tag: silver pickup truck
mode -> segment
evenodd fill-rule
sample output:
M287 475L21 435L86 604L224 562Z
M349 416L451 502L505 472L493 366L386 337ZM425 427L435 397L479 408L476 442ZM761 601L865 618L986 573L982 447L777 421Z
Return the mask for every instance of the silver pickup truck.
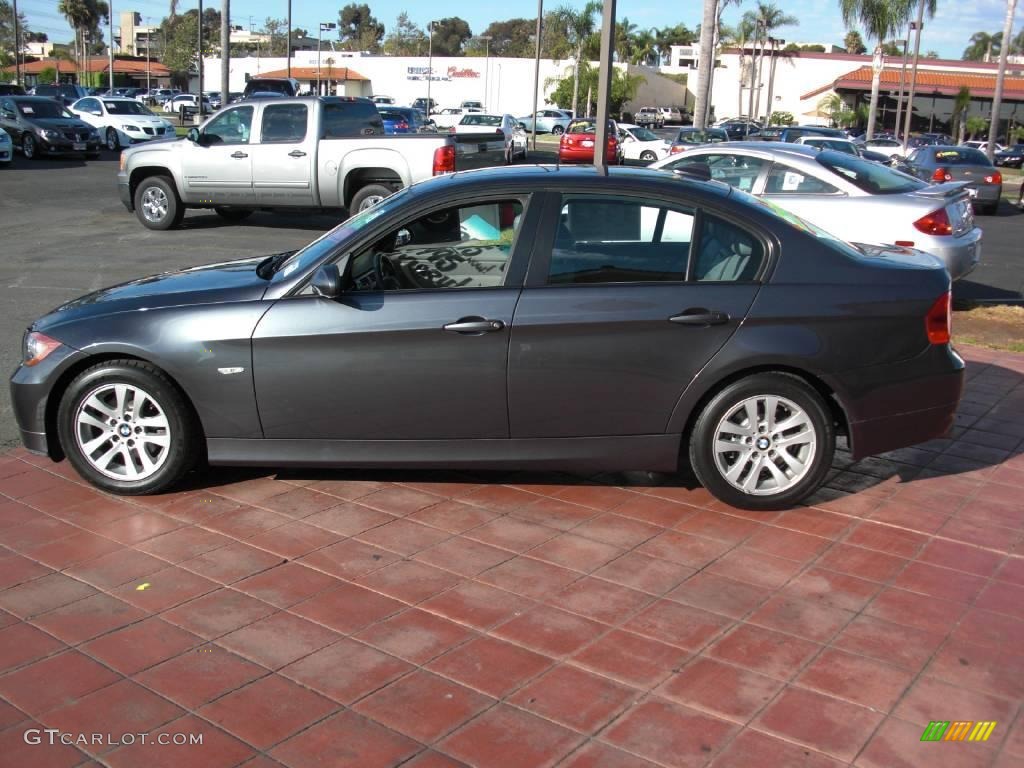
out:
M124 151L121 156L118 184L121 201L148 229L165 230L178 226L187 208L211 208L228 221L240 221L257 209L297 208L362 210L401 188L431 176L456 171L456 140L445 134L384 135L384 127L375 105L367 99L344 97L253 99L225 107L201 126L190 130L186 139L150 142ZM460 167L487 162L488 154L473 144L471 163L460 163ZM458 155L470 158L462 148Z

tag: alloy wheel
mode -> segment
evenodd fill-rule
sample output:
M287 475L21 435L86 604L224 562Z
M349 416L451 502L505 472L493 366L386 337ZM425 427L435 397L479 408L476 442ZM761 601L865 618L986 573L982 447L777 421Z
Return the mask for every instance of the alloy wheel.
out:
M376 205L384 199L384 195L369 195L360 204L358 211L360 212Z
M26 159L33 159L35 156L35 142L33 137L29 134L25 134L22 144L23 155L24 155Z
M782 493L800 482L812 467L817 447L817 435L809 416L794 401L775 395L759 395L743 400L727 412L715 429L714 459L717 469L726 481L745 494L767 496Z
M106 145L109 151L117 151L119 148L119 141L117 133L114 128L108 128L106 134Z
M168 210L168 201L166 193L158 187L154 186L150 186L143 191L142 200L142 209L143 215L147 220L155 223L161 221L166 217Z
M172 435L169 421L161 406L152 395L134 384L108 383L96 388L82 399L75 416L75 438L83 456L95 470L112 479L123 481L142 481L154 475L165 463L169 455Z

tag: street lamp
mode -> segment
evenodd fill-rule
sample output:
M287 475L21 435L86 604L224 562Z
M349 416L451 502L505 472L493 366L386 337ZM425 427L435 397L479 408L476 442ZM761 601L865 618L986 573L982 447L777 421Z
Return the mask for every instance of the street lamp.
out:
M324 30L334 30L338 27L336 23L327 23L321 22L319 25L318 46L317 67L317 95L321 96L321 56L322 34Z
M432 60L432 47L433 27L435 22L432 20L428 22L428 58L427 79L428 83L427 88L427 94L425 108L425 112L428 119L431 113Z
M893 40L892 43L897 46L902 45L903 49L897 105L897 111L894 126L897 137L899 136L904 94L906 68L908 52L909 39Z
M486 111L488 108L488 93L489 71L489 44L493 37L489 35L481 35L471 38L471 40L476 42L483 41L485 42L485 67L484 90L484 107Z
M538 0L538 6L536 22L535 43L535 63L533 97L533 102L531 136L532 149L536 152L537 146L537 126L539 90L539 75L542 38L543 0ZM574 113L573 118L577 117Z
M921 32L923 28L923 19L925 7L925 0L919 0L916 20L910 23L910 30L915 31L913 62L906 111L904 117L904 131L902 139L902 145L905 152L909 138L911 126L911 120L917 80L917 72L919 57Z

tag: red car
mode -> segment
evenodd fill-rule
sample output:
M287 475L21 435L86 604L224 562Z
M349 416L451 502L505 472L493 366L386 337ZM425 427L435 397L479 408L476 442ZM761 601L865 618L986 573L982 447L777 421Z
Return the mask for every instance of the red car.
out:
M558 159L560 163L592 163L594 159L594 148L596 129L596 121L592 119L581 119L572 121L560 139ZM618 128L614 121L609 120L608 137L606 152L606 164L618 164L622 162L622 158L618 138Z

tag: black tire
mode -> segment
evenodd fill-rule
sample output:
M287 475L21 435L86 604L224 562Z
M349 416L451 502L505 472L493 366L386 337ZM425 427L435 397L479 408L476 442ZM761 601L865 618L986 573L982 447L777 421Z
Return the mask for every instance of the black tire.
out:
M36 146L36 141L34 137L31 133L24 133L22 139L22 152L25 158L30 160L37 159L39 157Z
M560 125L554 125L552 129L552 135L558 136L564 133L564 128Z
M145 178L138 185L135 191L134 200L135 211L138 219L148 229L159 231L163 231L175 228L179 225L184 215L184 207L178 196L173 180L165 176L156 175ZM163 195L164 211L161 216L158 211L149 208L146 204L146 192L153 189L155 195L159 193Z
M984 205L981 209L982 213L989 216L997 214L999 205L998 200L997 202Z
M352 215L375 203L377 198L385 198L393 194L393 190L381 184L370 184L361 188L356 192L351 201L349 207L349 211Z
M727 386L710 400L699 415L691 433L688 449L691 466L700 482L718 499L737 508L756 510L771 510L791 508L819 488L830 469L835 447L835 433L833 419L826 404L817 392L798 377L780 373L759 373L739 380ZM803 456L807 468L794 484L773 494L768 488L761 494L754 494L738 488L724 476L715 459L716 432L724 418L746 400L762 396L785 398L805 413L815 443L812 451ZM769 443L758 452L757 442L752 443L749 450L766 461L782 452L771 449L773 435L758 428L754 439L768 438ZM750 477L754 472L745 470L746 463L735 479ZM758 473L758 479L770 473L765 462ZM741 459L737 450L732 467L737 466ZM779 467L778 461L773 461L774 466Z
M649 151L645 151L641 153L639 158L641 161L648 162L654 162L657 158L656 153Z
M97 364L80 373L70 384L62 397L57 414L57 428L62 449L72 465L81 476L94 485L108 492L124 495L137 495L158 493L176 485L203 455L201 430L191 408L173 382L158 368L139 360L112 360ZM76 435L79 409L103 386L126 384L144 391L159 407L167 418L169 437L165 455L153 473L139 480L120 480L99 471L83 450ZM99 444L93 455L116 445L112 442ZM121 440L120 433L112 429L111 434ZM131 419L123 423L131 428Z
M218 215L227 221L232 222L239 222L246 219L254 212L250 209L217 206L213 209Z
M119 151L121 147L117 131L112 127L108 127L105 136L106 145L108 150L113 151Z
M99 152L90 152L86 154L86 159L91 160L98 160L101 156Z

